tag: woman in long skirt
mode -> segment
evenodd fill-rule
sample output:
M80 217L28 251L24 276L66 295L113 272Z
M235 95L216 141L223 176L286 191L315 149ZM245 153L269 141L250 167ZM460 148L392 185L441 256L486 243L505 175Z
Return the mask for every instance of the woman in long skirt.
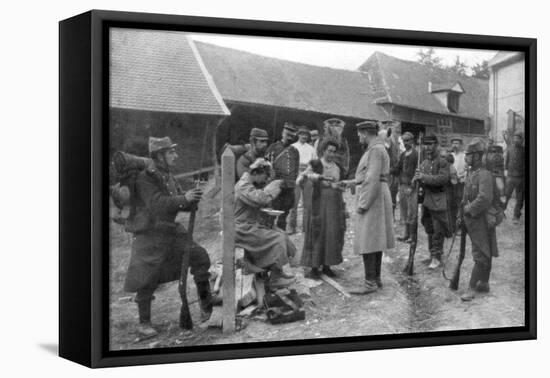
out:
M343 191L338 183L342 179L341 175L342 171L335 162L336 151L338 146L336 142L328 140L322 148L323 154L321 159L312 161L309 166L299 177L297 181L304 188L304 243L301 262L303 266L311 268L305 275L309 278L319 278L321 272L332 277L336 274L329 267L340 264L343 260L342 255L346 228L345 207L343 199Z

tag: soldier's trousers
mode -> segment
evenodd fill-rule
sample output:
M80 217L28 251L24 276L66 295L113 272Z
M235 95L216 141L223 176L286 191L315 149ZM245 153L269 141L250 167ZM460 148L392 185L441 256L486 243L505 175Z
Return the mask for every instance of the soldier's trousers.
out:
M441 211L433 211L424 206L422 208L422 215L421 222L428 236L429 246L429 251L432 258L436 258L440 260L443 253L444 241L445 237L450 235L449 215L447 210Z
M514 218L520 218L523 205L524 201L524 188L525 182L524 177L520 177L508 176L506 179L505 193L506 197L506 206L515 189L516 195L516 203L514 209Z
M400 184L399 188L400 208L400 220L407 224L411 225L417 222L417 214L418 208L417 191L413 189L410 194L407 194L409 186L410 185Z
M477 286L478 282L487 283L489 282L490 275L492 263L492 258L478 251L480 253L476 253L472 250L473 255L474 259L474 267L473 267L469 284L470 288L475 289Z
M284 188L276 199L272 203L273 209L285 212L279 216L277 221L277 225L281 230L286 231L287 217L290 211L294 207L295 193L295 188Z
M290 228L294 230L297 226L297 216L299 203L303 193L303 189L300 185L296 185L295 189L294 190L294 202L292 207L289 212L288 219L288 223ZM300 169L300 173L302 173L307 167L307 165L302 166L301 164ZM302 228L304 227L302 223ZM304 231L305 233L305 228Z
M381 272L382 252L380 251L378 252L368 253L362 255L363 259L365 275L365 280L370 281L374 281L380 279Z
M182 253L184 248L186 253L190 253L189 260L189 264L190 272L193 276L193 278L198 290L204 285L209 284L209 277L210 259L206 250L194 242L190 248L186 247L186 242L183 237L177 237L173 248L182 249L177 251ZM144 286L137 290L135 298L135 302L149 302L154 299L153 294L159 285L158 281L151 280ZM175 264L181 264L181 259L176 259ZM174 275L170 278L176 278Z

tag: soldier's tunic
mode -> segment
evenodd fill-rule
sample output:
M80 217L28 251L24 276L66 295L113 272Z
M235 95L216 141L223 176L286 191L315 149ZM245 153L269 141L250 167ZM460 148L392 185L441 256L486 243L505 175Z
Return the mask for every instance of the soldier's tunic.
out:
M394 247L395 243L394 237L391 195L388 182L390 171L390 165L389 158L382 140L378 138L371 143L359 162L356 172L355 182L359 184L357 188L357 199L356 208L367 210L362 214L356 214L354 249L355 254L367 254L385 251Z
M285 147L282 141L278 141L269 146L264 157L272 163L276 179L282 179L284 183L281 187L281 192L277 198L271 203L274 209L283 211L284 213L278 217L277 226L284 231L286 230L287 216L294 205L296 180L299 173L299 153L297 149L291 145Z
M421 221L428 236L428 240L430 255L434 258L440 259L443 252L444 238L452 235L450 225L447 186L450 179L450 173L449 164L444 158L440 157L438 152L435 152L431 158L427 158L420 164L419 171L425 175L422 181L422 185L424 192Z
M275 266L280 268L289 262L289 257L293 257L296 252L296 248L285 233L279 230L270 228L267 219L267 215L262 212L261 209L270 206L273 198L262 190L255 187L250 181L250 176L245 172L235 187L235 227L236 233L235 240L236 246L244 249L247 259L254 265L259 268L264 269Z
M183 191L172 174L154 165L139 174L136 184L137 189L136 208L135 216L129 221L134 232L130 262L125 281L125 290L131 292L137 292L136 301L143 300L150 300L154 291L159 284L176 280L180 278L182 257L184 253L190 253L189 264L197 286L208 284L210 260L206 250L194 242L190 246L187 240L187 231L183 225L174 221L179 211L190 211L193 205L185 199Z
M412 178L414 177L418 162L418 153L414 147L409 151L405 151L401 153L398 163L394 172L399 181L399 193L401 213L400 216L402 221L410 225L416 223L417 219L417 193L412 182Z
M516 193L516 203L514 209L514 218L520 218L524 200L525 176L525 148L522 146L517 146L513 145L508 147L505 156L505 166L507 170L506 187L505 191L506 197L506 205L515 190Z
M486 168L480 168L473 172L466 178L464 194L465 201L464 216L464 224L470 237L472 245L472 253L475 263L480 265L478 268L480 277L475 278L476 282L472 282L470 286L474 288L478 278L484 282L488 282L491 266L491 258L498 256L498 252L495 228L489 228L486 219L486 213L493 202L495 193L494 180L492 175Z

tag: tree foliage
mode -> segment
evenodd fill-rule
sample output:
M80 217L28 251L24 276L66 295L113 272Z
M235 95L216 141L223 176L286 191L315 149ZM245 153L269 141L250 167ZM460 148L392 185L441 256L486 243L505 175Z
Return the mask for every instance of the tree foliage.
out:
M453 65L447 67L448 70L458 75L462 76L466 76L468 67L463 61L461 61L459 56L457 54L455 61Z
M443 68L442 59L436 55L435 50L434 48L429 48L425 50L424 49L420 49L417 54L418 58L418 62L423 65L432 68Z
M483 79L489 79L490 75L488 60L484 60L480 63L478 63L471 67L472 71L472 77Z
M421 49L417 52L418 62L423 65L430 68L437 68L445 70L461 76L469 76L481 79L489 79L489 70L488 61L485 60L472 66L469 66L457 55L453 64L451 65L444 65L441 57L437 56L436 52L434 48L429 48L425 49Z

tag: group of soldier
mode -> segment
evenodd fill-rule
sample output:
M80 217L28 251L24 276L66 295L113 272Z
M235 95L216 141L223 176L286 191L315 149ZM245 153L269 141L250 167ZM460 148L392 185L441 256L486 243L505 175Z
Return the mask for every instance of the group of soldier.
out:
M499 206L501 196L505 198L501 207L506 206L512 194L516 191L515 220L520 217L523 198L525 153L522 134L516 133L504 159L501 146L488 145L476 137L462 152L462 139L453 139L451 152L440 149L436 135L422 137L419 146L413 135L395 128L391 136L380 132L378 121L368 120L355 125L363 151L359 165L350 173L350 148L343 135L344 121L332 118L325 121L322 135L290 122L285 123L280 139L270 145L267 131L257 128L251 129L249 149L236 160L235 208L236 246L244 249L244 265L252 273L264 276L272 289L290 285L295 280L287 264L294 263L307 267L307 278L318 279L321 275L336 276L331 267L341 263L347 219L350 215L342 194L349 189L355 194L354 215L354 252L362 256L365 279L349 290L353 294L369 294L382 288L381 267L383 252L394 248L394 211L398 192L400 205L400 217L406 232L396 240L407 242L416 237L419 197L421 202L420 221L427 235L430 258L426 262L434 271L441 265L445 239L460 229L471 238L474 264L468 289L462 296L463 301L472 300L478 292L488 292L492 257L498 255L495 230L485 219L490 207ZM209 281L210 258L206 250L188 238L186 228L175 220L178 212L195 209L203 194L200 188L183 191L172 172L177 158L176 147L169 137L149 139L149 152L153 163L139 174L136 181L136 197L128 224L134 235L131 258L125 282L125 290L136 294L139 318L138 333L145 338L158 334L151 324L151 302L158 284L180 279L182 255L188 253L190 270L196 284L202 321L210 317L213 301ZM298 203L303 199L303 246L301 257L288 235L296 233ZM508 174L504 186L504 169Z

